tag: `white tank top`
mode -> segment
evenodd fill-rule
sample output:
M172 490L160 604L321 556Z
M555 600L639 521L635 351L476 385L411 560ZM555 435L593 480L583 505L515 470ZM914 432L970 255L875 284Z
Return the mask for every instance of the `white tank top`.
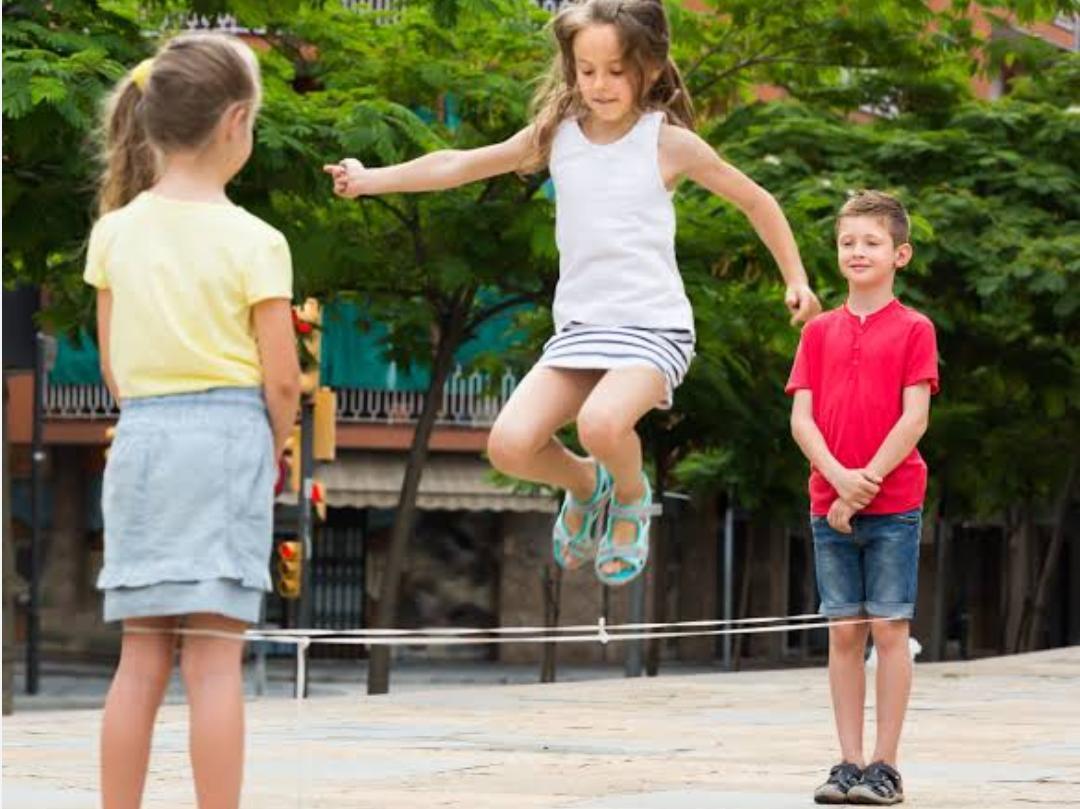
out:
M671 193L665 188L659 165L659 132L665 117L660 111L644 113L628 133L611 144L598 145L587 140L576 118L561 122L552 144L549 166L556 193L556 239L560 255L560 273L553 308L556 330L572 322L601 325L693 330L693 315L676 262L675 245L676 218Z

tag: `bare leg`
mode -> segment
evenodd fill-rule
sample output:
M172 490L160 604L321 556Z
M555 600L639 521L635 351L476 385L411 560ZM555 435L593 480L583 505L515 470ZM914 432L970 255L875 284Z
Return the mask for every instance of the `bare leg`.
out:
M646 492L642 478L642 448L635 426L642 416L658 405L666 394L664 377L657 369L646 366L609 370L591 392L578 413L579 437L587 450L610 471L614 480L614 496L622 504L632 504L641 499ZM614 525L613 540L614 544L627 544L633 541L637 531L632 523L620 520ZM604 566L604 572L617 573L624 563L616 561Z
M882 621L873 621L871 629L878 656L876 684L876 709L877 727L875 749L871 761L883 761L893 767L897 766L898 746L910 694L913 675L913 668L908 642L910 625L908 621Z
M242 670L243 641L235 639L189 635L184 638L181 660L181 667L190 709L189 744L198 809L238 809L240 801L244 754L244 716ZM189 616L186 627L240 635L247 628L243 622L217 615L198 614Z
M863 734L865 695L865 678L864 655L869 631L866 624L850 625L829 627L829 678L835 719L841 750L842 760L857 764L860 768L864 766L863 749Z
M500 413L487 441L490 462L502 472L517 478L550 484L569 491L583 502L591 497L596 485L596 466L591 459L581 457L569 450L553 436L556 431L573 420L589 393L602 375L599 371L536 367L526 375ZM570 513L567 517L567 527L572 533L580 527L582 516Z
M168 683L174 661L176 636L172 632L179 622L174 618L146 618L124 621L125 629L160 630L154 634L128 633L123 636L120 661L106 699L101 734L101 780L102 802L104 809L137 809L141 804L150 752L154 722Z

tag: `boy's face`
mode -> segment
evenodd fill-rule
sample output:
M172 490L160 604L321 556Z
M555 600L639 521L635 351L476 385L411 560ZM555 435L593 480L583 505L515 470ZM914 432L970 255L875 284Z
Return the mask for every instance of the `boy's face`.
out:
M884 220L871 216L847 216L840 219L837 238L839 268L851 286L865 291L883 287L891 288L895 271L906 265L911 260L912 250L910 243L895 245Z

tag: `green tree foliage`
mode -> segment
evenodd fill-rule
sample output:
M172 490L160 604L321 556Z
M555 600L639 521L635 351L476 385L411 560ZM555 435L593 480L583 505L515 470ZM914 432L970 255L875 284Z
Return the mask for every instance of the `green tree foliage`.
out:
M87 318L89 300L79 280L78 265L91 221L92 182L95 155L88 145L88 135L94 130L103 96L125 70L149 52L133 6L104 6L91 0L58 0L50 3L12 3L4 5L3 34L3 209L4 231L3 263L5 281L49 285L55 314L66 324Z
M956 2L936 12L924 0L802 0L792 3L771 3L758 0L705 0L705 12L669 4L672 20L674 53L694 98L711 113L723 113L754 98L761 84L778 88L791 97L845 111L861 107L889 111L918 111L931 116L969 95L969 80L976 72L1008 63L1032 68L1046 63L1054 49L1030 38L1000 37L989 49L973 23L973 15L982 15L1003 25L1007 17L1021 23L1052 18L1055 13L1076 13L1080 6L1075 0L1041 0L991 3Z
M941 129L925 129L915 116L861 125L796 104L750 106L736 112L710 134L732 158L778 195L800 238L804 257L827 304L838 305L845 293L833 252L833 216L848 190L869 187L895 191L907 204L914 220L915 261L897 277L901 298L933 317L939 333L944 393L935 405L932 428L924 444L938 485L947 484L955 511L992 515L1018 499L1052 500L1080 441L1080 356L1080 228L1077 224L1080 121L1074 113L1040 99L1034 80L1012 99L958 106ZM685 219L684 271L721 277L754 278L760 274L760 250L728 229L739 215L719 205L700 207ZM688 392L703 383L708 390L687 397L725 403L716 428L726 438L739 408L738 386L753 383L750 404L758 421L773 413L771 428L782 429L782 410L774 407L789 364L781 363L761 392L755 387L764 370L760 360L747 369L728 359L729 370L712 383L716 355L689 381ZM759 345L791 360L793 344L768 323L782 317L767 310L753 321ZM725 319L742 317L713 292L694 296L705 335ZM752 453L732 453L722 479L741 479L771 451L768 431ZM710 235L729 259L708 265L696 254L709 215L718 220ZM1058 83L1077 68L1072 55L1039 81L1053 94ZM768 489L774 478L757 475L753 485ZM699 471L700 459L688 465L685 472ZM736 353L749 364L745 348Z
M551 201L538 190L544 178L508 176L441 194L401 195L350 202L333 198L321 166L349 154L375 166L398 162L438 149L470 148L508 137L526 124L531 79L543 68L543 12L522 4L513 18L472 17L446 30L424 9L407 9L392 26L378 14L325 9L301 13L291 22L288 37L271 36L276 49L265 58L266 101L259 129L259 148L250 170L240 179L239 194L286 231L293 249L302 293L327 297L344 293L362 295L374 317L389 324L395 358L429 362L432 323L441 323L453 297L464 289L498 288L505 295L471 295L465 310L467 337L494 309L513 301L541 297L555 270ZM294 88L300 76L311 90L298 94ZM294 42L302 42L307 59L290 50Z

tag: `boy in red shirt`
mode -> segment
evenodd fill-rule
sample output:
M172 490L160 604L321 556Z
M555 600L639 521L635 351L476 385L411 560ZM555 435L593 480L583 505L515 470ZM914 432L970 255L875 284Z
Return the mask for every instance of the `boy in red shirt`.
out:
M931 320L900 303L893 295L894 275L912 259L907 212L897 200L881 192L865 191L855 195L841 208L836 225L839 267L850 287L846 304L816 318L805 326L786 391L794 396L791 424L794 438L812 465L809 488L816 575L823 614L840 622L829 630L829 678L842 758L815 793L816 803L894 804L903 801L902 780L896 768L899 739L911 687L912 663L908 647L909 623L914 614L922 508L928 470L916 447L928 424L930 396L938 390L936 338ZM870 764L864 768L862 741L865 688L864 657L868 633L877 649L877 740ZM879 620L855 624L842 621L863 616Z

